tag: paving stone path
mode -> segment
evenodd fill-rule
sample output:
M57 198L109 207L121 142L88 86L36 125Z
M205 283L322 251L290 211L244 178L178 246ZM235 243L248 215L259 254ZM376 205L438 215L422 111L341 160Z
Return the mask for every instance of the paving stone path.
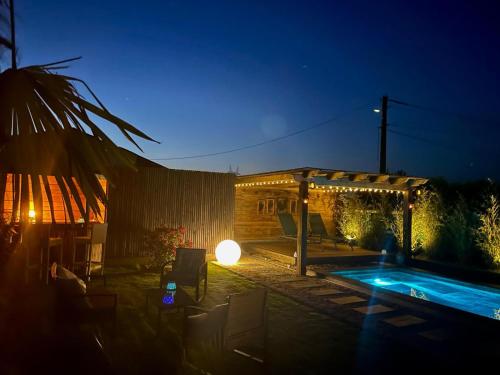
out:
M473 320L469 321L451 319L447 314L436 314L403 302L396 298L383 298L375 292L364 291L345 283L339 283L316 277L297 276L294 270L276 261L254 255L242 257L238 265L225 268L233 272L295 300L335 319L343 321L382 336L392 339L405 345L427 350L429 355L445 355L449 358L453 358L462 353L464 357L470 358L469 343L473 342L481 358L496 358L500 350L496 334L497 330L490 331L490 325L479 325ZM325 265L313 268L319 272L330 271L337 267Z
M426 345L433 342L442 342L452 338L449 332L438 320L394 303L379 299L376 294L369 295L342 285L335 284L328 280L315 277L301 276L296 275L294 270L278 262L252 255L243 257L236 266L224 267L229 270L253 281L340 320L355 324L366 329L373 329L383 335L399 338L406 341L411 335L411 341Z

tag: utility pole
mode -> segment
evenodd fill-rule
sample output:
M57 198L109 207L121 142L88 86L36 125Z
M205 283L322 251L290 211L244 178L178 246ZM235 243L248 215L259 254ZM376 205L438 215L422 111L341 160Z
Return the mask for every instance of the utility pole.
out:
M380 162L379 173L382 174L387 174L387 166L386 162L387 156L387 122L388 102L389 100L387 95L382 97L381 121L380 132L380 149L379 164Z

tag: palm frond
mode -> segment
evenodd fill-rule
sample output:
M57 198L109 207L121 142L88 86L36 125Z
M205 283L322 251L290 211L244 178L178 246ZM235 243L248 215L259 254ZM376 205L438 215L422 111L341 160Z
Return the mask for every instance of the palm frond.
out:
M150 137L127 122L110 113L84 81L73 77L53 73L66 66L60 65L75 60L71 59L54 63L7 70L0 74L0 173L4 174L11 173L17 176L13 181L13 219L16 219L16 214L19 204L21 209L21 218L27 215L26 208L31 200L39 207L42 188L40 182L41 175L46 196L50 206L52 220L54 220L54 204L46 176L55 176L58 187L62 195L71 223L75 220L71 202L75 203L83 218L87 217L84 204L79 195L80 191L85 198L86 203L95 214L100 215L99 202L106 204L106 195L98 179L98 175L104 175L109 182L113 183L119 170L134 168L134 158L120 149L99 127L92 119L97 117L115 125L130 142L140 149L133 136L152 141ZM96 103L86 100L75 88L75 83L82 83Z
M13 44L11 39L11 35L6 31L10 28L9 13L9 7L6 0L0 0L0 58L3 57L3 53L7 50L13 50Z

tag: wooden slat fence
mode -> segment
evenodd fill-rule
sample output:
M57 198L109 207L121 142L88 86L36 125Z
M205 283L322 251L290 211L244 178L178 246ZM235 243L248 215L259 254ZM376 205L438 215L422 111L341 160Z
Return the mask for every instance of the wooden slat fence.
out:
M209 253L213 253L218 242L227 239L232 239L234 234L235 175L226 173L201 172L169 169L158 166L143 166L135 173L123 173L115 187L110 186L109 193L108 219L109 225L107 247L107 257L145 256L147 252L143 245L144 231L153 229L161 225L172 227L183 225L187 230L186 238L192 240L195 247L206 248Z

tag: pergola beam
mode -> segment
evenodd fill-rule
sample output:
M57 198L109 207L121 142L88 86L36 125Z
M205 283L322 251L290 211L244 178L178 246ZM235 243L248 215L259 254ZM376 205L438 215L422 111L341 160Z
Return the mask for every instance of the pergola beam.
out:
M329 180L334 180L342 178L346 175L346 173L342 171L338 171L334 172L328 173L327 172L326 177Z
M390 176L388 175L372 175L367 179L372 183L383 183L388 181Z
M422 185L426 183L427 181L428 180L417 178L410 178L406 183L408 187L417 187Z
M308 179L313 177L319 172L316 170L309 169L307 170L302 171L302 174L301 174L304 179Z
M350 175L349 176L349 180L354 181L352 182L357 182L365 180L368 178L368 174L352 174Z
M390 184L395 185L401 185L407 183L410 179L409 177L403 176L390 176L388 180Z

